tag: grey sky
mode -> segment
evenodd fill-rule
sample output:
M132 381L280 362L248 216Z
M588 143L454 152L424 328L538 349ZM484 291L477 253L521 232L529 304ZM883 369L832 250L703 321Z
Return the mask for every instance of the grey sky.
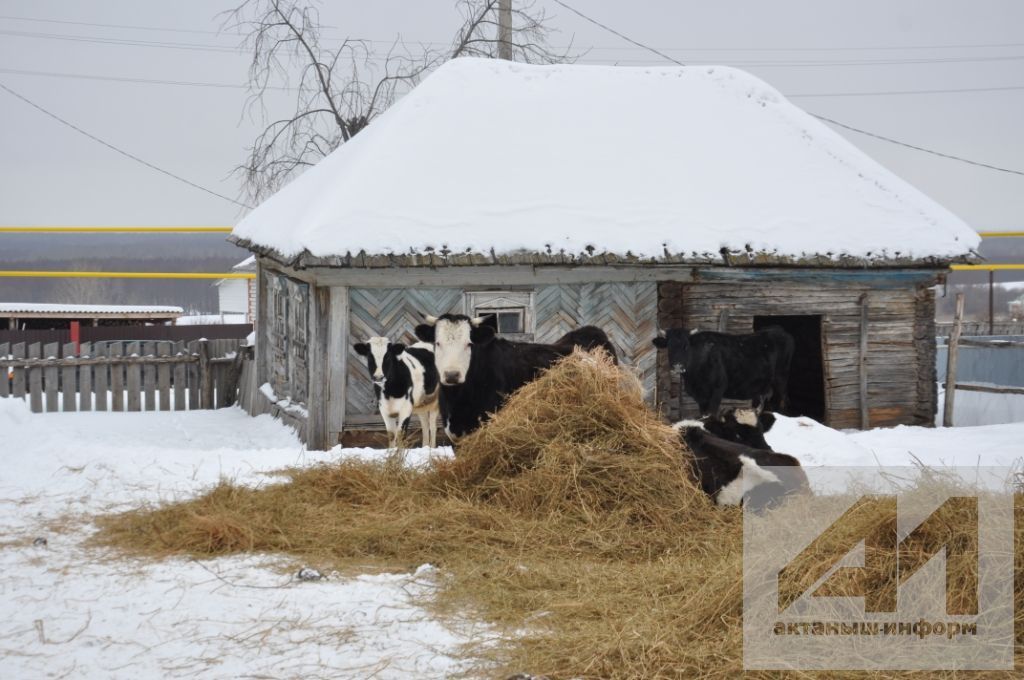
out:
M895 2L891 0L738 2L567 0L571 5L639 41L662 49L686 63L732 64L747 69L787 94L1024 87L1024 3L1013 0ZM229 196L238 196L238 181L229 174L258 128L241 114L246 95L242 89L147 84L13 74L14 70L184 81L244 84L248 58L227 50L179 49L105 44L48 37L60 36L232 46L236 40L203 32L219 28L218 12L232 5L218 0L137 1L1 0L0 13L0 81L81 127L158 165ZM0 90L0 224L234 224L240 214L236 206L183 185L128 160L63 127ZM1024 89L988 92L846 97L798 97L792 101L811 111L909 143L1024 171ZM961 164L842 131L853 143L980 229L1024 227L1024 178ZM399 33L408 41L449 42L459 22L451 0L335 0L324 3L321 14L329 38L354 36L389 42ZM549 0L538 0L561 32L553 42L591 49L583 63L661 64L665 62L580 19ZM175 29L161 31L16 20L12 17ZM891 62L865 65L771 65L765 62ZM643 114L623 102L623 124L642 124ZM950 46L1011 44L986 48ZM271 101L287 112L284 98Z

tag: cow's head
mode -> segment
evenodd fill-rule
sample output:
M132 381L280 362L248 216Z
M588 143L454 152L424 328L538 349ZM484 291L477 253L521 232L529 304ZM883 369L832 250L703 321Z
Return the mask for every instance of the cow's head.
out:
M668 350L668 356L669 364L672 369L679 369L686 365L690 347L690 336L694 331L681 328L671 328L655 337L651 342L658 348Z
M491 326L483 325L484 317L471 318L464 315L445 314L440 317L426 316L425 323L417 326L415 330L416 336L423 342L433 343L435 364L442 384L451 386L465 382L472 356L472 345L485 345L494 339L495 331Z
M717 436L758 449L771 450L763 435L770 430L775 422L775 417L772 413L753 408L734 408L724 412L719 419L719 426L715 432Z
M390 372L393 363L405 351L405 345L401 343L390 343L386 337L371 337L366 343L356 343L354 347L355 351L362 356L366 357L367 365L373 382L383 388L386 377Z

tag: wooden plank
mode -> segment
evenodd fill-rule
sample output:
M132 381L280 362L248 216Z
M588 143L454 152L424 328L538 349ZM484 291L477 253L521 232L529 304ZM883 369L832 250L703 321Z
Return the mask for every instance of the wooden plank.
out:
M197 410L201 408L199 370L199 366L198 362L188 364L189 410ZM189 356L198 355L198 341L190 341L187 346Z
M139 363L128 364L126 369L127 409L130 412L136 412L141 411L142 383L142 367ZM139 342L132 342L127 344L125 352L129 356L136 356L140 355L141 349Z
M1018 387L987 385L964 383L956 383L956 389L959 390L999 394L1003 394L1024 395L1024 388Z
M213 400L214 392L214 388L213 377L210 362L210 351L209 342L205 340L198 341L199 367L200 397L200 408L207 409L214 408Z
M43 368L34 368L29 370L28 379L30 410L35 413L41 413L44 411L43 406ZM29 358L42 358L42 347L40 343L32 343L28 348L28 354Z
M12 396L18 398L24 398L26 394L27 382L27 378L26 369L20 368L15 368L12 384ZM25 343L13 343L11 350L11 355L15 358L26 358L26 347Z
M964 310L964 293L957 293L955 303L954 327L949 342L947 361L947 374L942 423L943 427L953 426L953 420L958 353Z
M328 417L329 439L337 442L345 427L347 382L346 378L348 354L347 344L349 335L349 304L347 287L331 287L330 292L330 313L328 363L328 379L329 387L327 397L329 410ZM246 388L254 391L257 386L254 376L250 376L248 383L243 382ZM255 402L255 394L249 394L250 409Z
M176 363L173 368L173 407L175 411L182 411L187 409L187 364L183 363ZM173 344L173 355L183 357L187 355L187 351L184 342L179 341Z
M10 343L0 343L0 398L5 398L10 396L10 380L7 359L10 354Z
M110 386L109 379L111 372L111 368L109 362L105 365L97 365L93 367L95 402L95 411L107 411L108 407ZM108 352L108 343L94 343L91 349L91 356L98 358L105 358Z
M143 407L145 411L156 411L156 386L157 378L156 374L157 370L155 364L148 362L142 364L142 379L144 399ZM141 342L141 356L148 358L153 358L156 354L156 344L152 341Z
M308 400L307 447L312 450L327 450L332 444L328 438L328 391L327 372L328 332L330 321L330 289L323 287L314 287L309 296L309 311L307 317L310 331L309 348L309 368L310 378Z
M94 365L109 364L108 360L100 357L86 359L32 358L34 359L21 358L9 360L11 366L19 366L27 368L62 368L68 366L78 367L84 365ZM174 364L198 360L195 358L160 357L156 356L143 357L139 356L133 357L118 356L118 363L125 365L136 364L140 366L157 366L161 364ZM230 359L210 360L223 363L230 363Z
M125 377L126 369L125 365L119 362L113 362L110 367L111 373L111 411L123 412L126 410L125 397ZM124 343L118 342L108 344L108 351L112 357L123 357L125 353L125 347Z
M63 411L68 412L73 412L77 410L77 404L79 388L77 382L77 376L79 369L74 366L65 366L61 369L60 384L62 400L61 406ZM76 347L75 343L66 343L63 348L63 357L75 357Z
M92 392L93 386L92 375L94 370L92 366L83 366L78 369L78 379L79 383L78 392L78 407L79 411L92 411L92 406L93 396ZM92 344L88 342L80 343L79 352L80 357L85 358L91 357L92 351Z
M868 312L867 293L862 293L859 298L861 308L860 323L860 332L858 358L860 413L860 426L863 431L869 428L868 379L867 357L868 353Z
M167 411L171 410L170 399L170 389L172 365L163 363L155 367L157 372L157 383L159 406L159 411ZM168 341L155 342L157 356L164 357L170 356L172 352L172 343Z
M59 411L59 391L60 373L59 368L55 367L43 369L43 381L45 392L45 407L47 412L55 412ZM60 355L60 347L59 343L47 343L43 348L43 353L42 357L48 358L52 357L57 359Z

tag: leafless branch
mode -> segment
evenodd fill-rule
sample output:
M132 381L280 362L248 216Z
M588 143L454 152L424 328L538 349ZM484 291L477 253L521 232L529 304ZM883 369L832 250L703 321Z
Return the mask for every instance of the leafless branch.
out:
M291 113L270 120L247 151L249 157L234 171L243 178L246 195L255 203L275 192L301 169L309 167L361 131L432 70L448 59L464 56L497 58L503 34L513 60L531 63L557 63L573 60L568 52L553 52L548 43L550 32L543 9L537 9L532 0L513 0L511 29L501 35L498 29L498 0L455 0L463 21L449 50L438 50L422 45L410 49L399 36L384 53L378 53L368 41L348 38L328 47L321 42L319 11L305 0L247 0L224 15L223 30L245 36L241 47L252 54L248 70L249 96L245 110L265 120L271 103L267 93L285 87L296 92Z

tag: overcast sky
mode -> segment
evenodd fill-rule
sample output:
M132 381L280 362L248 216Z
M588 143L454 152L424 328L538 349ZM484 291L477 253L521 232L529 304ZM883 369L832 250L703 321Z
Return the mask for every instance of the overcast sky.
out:
M727 64L750 70L808 110L908 143L1024 172L1024 1L966 1L822 0L751 2L656 0L566 0L572 6L636 40L659 48L686 63ZM88 131L155 164L223 194L239 197L239 183L230 173L257 132L257 124L241 115L246 96L244 89L114 81L76 76L244 85L248 57L231 49L238 40L217 34L219 11L232 5L218 0L0 0L0 82ZM0 224L233 225L241 215L237 206L179 183L116 154L0 91ZM979 229L1024 229L1024 176L997 172L925 154L841 130L849 140ZM324 3L321 15L327 38L359 37L386 42L400 35L408 41L449 43L459 22L452 0L335 0ZM581 62L638 65L667 63L546 0L538 0L559 33L552 42L590 50ZM981 89L988 91L893 95L799 96L795 95ZM623 102L624 124L642 124L643 114ZM284 98L270 102L286 114Z

